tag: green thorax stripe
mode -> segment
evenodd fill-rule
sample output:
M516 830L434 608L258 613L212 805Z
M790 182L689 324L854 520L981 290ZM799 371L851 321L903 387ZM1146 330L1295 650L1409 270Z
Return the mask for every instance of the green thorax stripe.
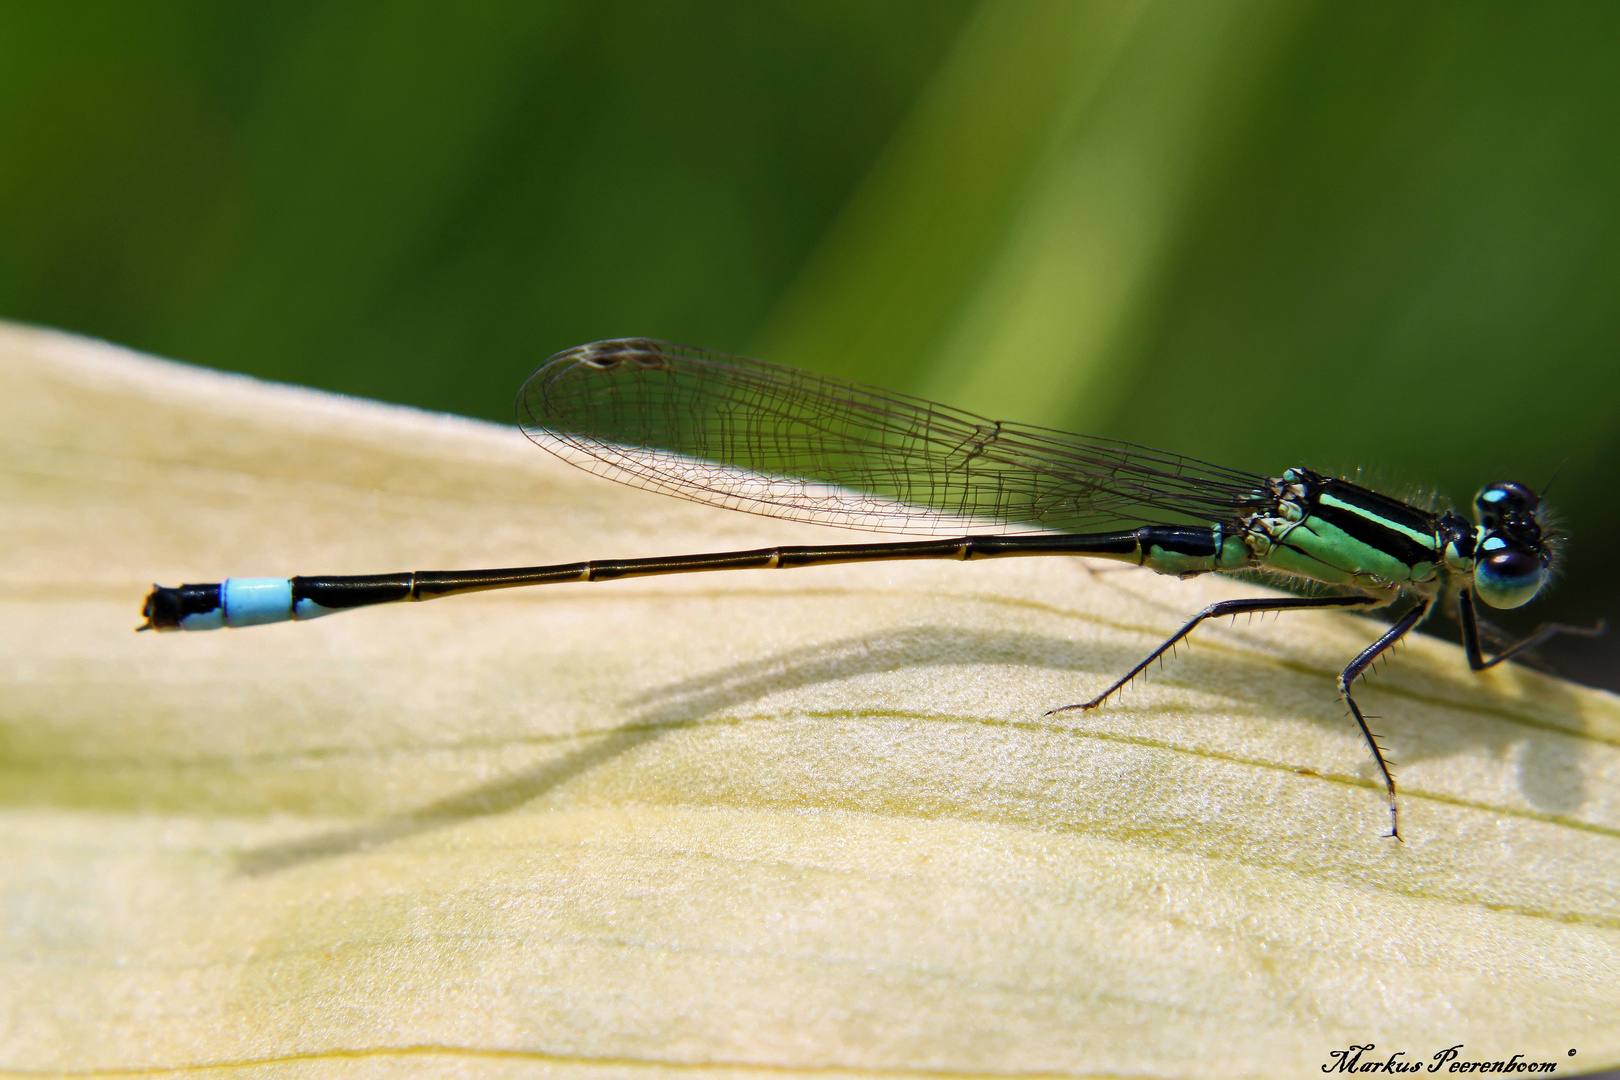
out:
M1402 502L1347 482L1329 479L1323 482L1316 494L1311 514L1340 530L1355 540L1395 558L1410 568L1438 562L1439 553L1434 516Z

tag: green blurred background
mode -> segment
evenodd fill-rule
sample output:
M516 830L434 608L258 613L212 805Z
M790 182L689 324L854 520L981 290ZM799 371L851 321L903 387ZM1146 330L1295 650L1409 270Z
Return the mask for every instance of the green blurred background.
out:
M1303 463L1464 505L1485 480L1547 481L1570 540L1561 586L1506 625L1620 616L1620 407L1620 5L1212 0L1126 4L1019 0L572 0L438 3L9 3L0 12L0 316L58 326L201 364L506 422L520 380L552 351L605 336L649 335L816 368L938 398L977 412L1122 437L1263 473ZM1599 642L1564 641L1547 651L1572 676L1620 688L1620 631Z

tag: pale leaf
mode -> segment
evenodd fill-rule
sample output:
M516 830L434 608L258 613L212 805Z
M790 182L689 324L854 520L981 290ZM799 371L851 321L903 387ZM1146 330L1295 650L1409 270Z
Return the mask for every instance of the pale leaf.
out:
M628 1075L728 1073L1304 1076L1351 1042L1420 1057L1461 1042L1469 1059L1521 1053L1571 1071L1620 1062L1620 709L1615 698L1516 668L1471 675L1455 647L1418 637L1361 691L1399 763L1406 843L1393 842L1365 749L1334 694L1332 675L1376 633L1372 621L1320 614L1200 630L1192 645L1107 710L1042 715L1094 692L1210 599L1255 592L1243 582L1173 579L1073 558L865 565L564 585L356 611L309 623L195 634L133 634L147 586L245 576L501 566L870 537L752 518L621 488L554 461L511 429L205 373L47 331L0 329L0 428L3 434L0 895L5 899L0 1066L14 1071L165 1070L323 1075Z

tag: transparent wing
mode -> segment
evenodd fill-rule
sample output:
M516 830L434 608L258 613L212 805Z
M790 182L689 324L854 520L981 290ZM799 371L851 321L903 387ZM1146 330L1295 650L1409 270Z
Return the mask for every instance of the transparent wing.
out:
M784 519L875 531L935 535L981 532L1087 532L1153 523L1228 523L1260 504L1263 478L1120 442L989 420L912 397L782 366L643 339L625 339L588 344L556 355L534 373L518 394L518 415L523 431L540 446L600 476L678 497Z

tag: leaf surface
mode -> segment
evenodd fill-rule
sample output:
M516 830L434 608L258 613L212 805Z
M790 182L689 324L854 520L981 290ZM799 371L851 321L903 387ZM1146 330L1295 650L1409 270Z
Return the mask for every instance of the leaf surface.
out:
M1042 714L1093 693L1206 602L1254 591L1244 582L1175 579L1074 559L859 565L554 586L345 613L315 622L198 634L132 634L148 584L253 576L465 568L870 538L690 505L600 481L535 451L516 430L189 369L54 332L0 327L0 793L1 1069L313 1075L824 1075L1301 1076L1353 1042L1421 1058L1460 1042L1466 1059L1523 1054L1572 1072L1620 1060L1620 702L1517 667L1473 676L1454 647L1419 637L1361 691L1397 759L1407 843L1390 842L1369 760L1333 692L1332 674L1374 635L1369 620L1320 613L1199 631L1192 646L1107 710Z

